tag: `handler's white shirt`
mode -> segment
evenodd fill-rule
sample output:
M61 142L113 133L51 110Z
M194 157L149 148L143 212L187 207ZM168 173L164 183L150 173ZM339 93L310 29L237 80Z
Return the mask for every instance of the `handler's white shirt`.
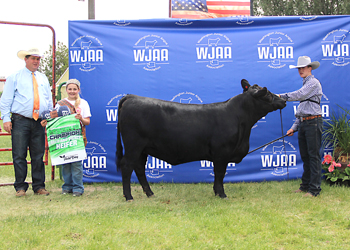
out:
M81 110L81 114L83 118L90 117L91 117L90 107L89 106L88 102L83 99L82 98L79 106L79 107ZM75 105L75 101L71 101L67 99L69 98L65 98L65 100L72 104L73 106ZM57 103L55 108L57 109L57 108L61 106Z

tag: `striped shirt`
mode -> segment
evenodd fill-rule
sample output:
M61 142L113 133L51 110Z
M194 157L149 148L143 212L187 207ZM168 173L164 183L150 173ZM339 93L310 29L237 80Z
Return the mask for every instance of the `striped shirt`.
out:
M321 83L312 74L303 79L303 85L300 89L293 92L285 93L280 95L281 98L287 101L301 101L299 105L295 114L296 120L292 127L293 130L296 131L300 123L300 117L312 116L317 115L322 115L322 111L320 106L320 102L323 94L322 89ZM313 101L305 101L307 100L313 100ZM318 103L312 102L314 101Z

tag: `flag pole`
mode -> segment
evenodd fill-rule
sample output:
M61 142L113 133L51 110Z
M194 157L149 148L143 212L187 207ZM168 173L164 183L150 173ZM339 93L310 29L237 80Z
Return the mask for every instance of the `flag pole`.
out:
M91 20L89 19L94 20L95 18L95 0L88 0L88 19Z
M171 0L169 0L169 18L171 18L171 11L172 7L171 4Z
M250 16L254 16L253 5L253 1L255 0L250 0Z

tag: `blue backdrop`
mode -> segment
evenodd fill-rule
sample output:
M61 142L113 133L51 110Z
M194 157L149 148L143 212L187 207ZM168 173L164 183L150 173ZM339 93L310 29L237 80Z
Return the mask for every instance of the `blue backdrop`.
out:
M82 97L89 102L92 114L91 123L87 128L88 143L86 147L88 159L84 161L84 182L97 182L122 181L115 165L117 113L118 103L121 97L127 94L133 94L184 103L208 103L224 101L242 92L240 82L243 77L251 83L265 86L274 93L294 91L302 86L302 80L296 70L289 69L289 65L296 65L299 55L309 55L313 61L319 61L321 66L312 73L322 82L324 94L321 104L324 119L328 118L332 110L337 110L337 104L349 108L349 70L350 16L308 16L304 17L237 17L200 20L160 19L153 20L69 21L69 63L70 78L76 78L81 81ZM296 135L275 142L248 155L238 164L230 164L227 169L225 182L275 180L282 180L302 177L302 163L299 153ZM213 167L211 162L203 161L173 166L150 156L145 167L149 182L213 182ZM251 150L282 136L281 114L277 111L267 115L253 127L250 140ZM283 134L289 129L294 121L294 114L298 103L289 102L282 112ZM133 174L132 181L137 180Z

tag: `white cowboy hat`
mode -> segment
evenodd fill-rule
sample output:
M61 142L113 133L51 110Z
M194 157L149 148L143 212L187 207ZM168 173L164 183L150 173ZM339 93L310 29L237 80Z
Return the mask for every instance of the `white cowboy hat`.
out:
M312 68L312 70L317 69L320 65L321 64L317 61L311 62L311 61L310 57L306 56L301 56L298 58L298 62L296 66L292 65L289 65L290 70L291 69L298 68L302 68L307 66L311 66Z
M39 51L40 50L36 48L32 48L30 49L26 51L27 50L22 50L18 51L17 55L20 59L24 60L24 59L27 55L31 55L39 57L43 57L42 56Z

